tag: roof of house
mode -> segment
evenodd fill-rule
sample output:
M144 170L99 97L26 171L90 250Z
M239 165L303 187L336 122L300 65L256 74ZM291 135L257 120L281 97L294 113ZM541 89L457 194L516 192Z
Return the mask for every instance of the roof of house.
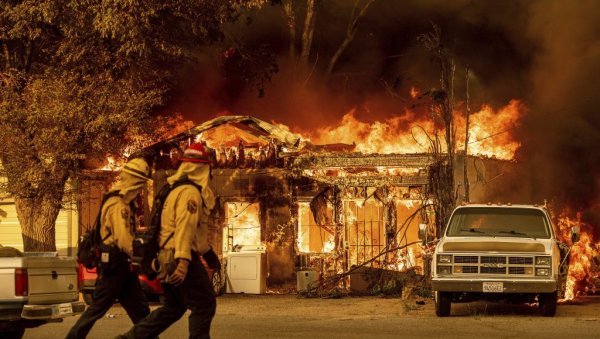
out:
M189 138L193 138L202 133L220 126L227 124L231 125L255 137L268 142L272 139L275 139L286 147L295 148L299 147L302 139L299 135L293 133L283 128L264 121L254 117L246 116L221 116L205 122L199 125L193 127L181 133L161 142L164 144L169 144Z

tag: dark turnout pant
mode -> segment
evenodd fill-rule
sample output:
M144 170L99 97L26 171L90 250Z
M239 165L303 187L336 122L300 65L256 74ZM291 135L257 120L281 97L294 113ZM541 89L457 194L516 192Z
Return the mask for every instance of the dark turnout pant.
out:
M187 309L192 310L189 319L189 338L193 339L210 338L210 326L216 310L216 300L211 281L209 280L207 272L200 260L197 253L193 253L191 262L188 269L188 273L183 283L179 286L163 283L164 295L164 302L163 306L155 310L147 317L135 325L126 335L127 338L133 338L137 339L158 337L158 335L183 316Z
M146 297L142 290L137 274L131 272L129 262L122 261L115 270L103 270L99 269L99 274L93 296L93 302L80 317L67 335L67 339L74 339L85 338L97 320L101 318L113 305L117 298L134 324L148 315L150 311Z

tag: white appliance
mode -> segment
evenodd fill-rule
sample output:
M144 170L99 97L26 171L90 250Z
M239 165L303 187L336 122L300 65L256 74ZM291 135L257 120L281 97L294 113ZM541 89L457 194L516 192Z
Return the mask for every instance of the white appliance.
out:
M227 257L227 267L226 271L227 275L226 289L227 293L237 293L260 294L264 294L266 290L266 281L267 271L266 252L264 248L259 246L248 247L244 246L239 252L228 252Z

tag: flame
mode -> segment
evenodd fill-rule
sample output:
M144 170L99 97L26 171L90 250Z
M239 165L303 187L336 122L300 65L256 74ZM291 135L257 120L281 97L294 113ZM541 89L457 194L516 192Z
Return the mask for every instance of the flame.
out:
M207 145L212 148L217 149L224 147L230 148L238 146L241 140L246 145L253 145L255 148L267 146L268 142L254 135L249 132L236 127L237 126L225 124L220 126L217 128L210 129L202 132L202 140L206 141Z
M229 237L232 237L232 246L240 246L249 245L253 246L262 244L261 239L261 228L259 218L259 204L255 203L237 202L227 202L225 206L227 222L227 227L223 229L224 233L223 242L224 240L224 249L231 250L228 245Z
M386 154L397 153L419 153L428 152L430 147L429 138L433 137L435 132L441 132L429 116L418 115L414 110L405 109L402 115L393 117L384 121L377 121L370 123L358 120L355 115L356 110L352 110L345 115L338 126L322 127L306 138L317 144L341 143L355 144L357 152ZM508 160L512 159L520 144L508 132L516 126L525 109L524 105L518 100L512 100L505 106L497 110L487 105L477 112L471 114L469 124L469 154L479 155ZM458 151L464 149L466 120L463 112L455 111L457 146Z
M316 133L309 138L314 142L322 144L335 143L340 143L356 144L356 151L363 153L380 153L384 154L399 153L417 153L426 152L428 147L425 135L419 131L417 125L420 125L425 130L433 130L433 122L426 120L418 122L414 111L406 110L404 115L391 118L384 122L377 121L372 123L363 122L358 120L355 116L355 109L343 116L340 126L332 127L326 127L318 129ZM407 127L414 121L415 132L415 136L411 133L411 129Z
M397 267L398 271L402 272L414 267L416 262L416 257L413 248L409 247L401 250L400 249L398 254L399 254L398 258Z
M415 99L419 97L420 95L420 91L415 87L411 87L409 93L411 97L411 98Z
M305 253L310 253L315 251L325 253L331 252L335 247L334 237L330 235L322 228L314 224L314 218L308 202L302 202L298 204L299 210L299 221L297 237L297 242L299 251ZM317 236L322 245L320 249L311 248L311 232L310 233L311 226L317 228L319 233L313 233L312 236Z
M594 242L592 236L592 226L581 221L581 213L577 213L574 218L569 217L568 211L563 211L558 219L558 224L560 231L560 237L569 243L570 233L572 227L579 227L581 231L581 236L579 241L571 246L570 258L568 275L565 294L565 300L573 300L579 294L588 292L595 289L594 285L594 281L600 277L598 270L594 269L592 264L593 258L597 257L599 253L599 244Z
M515 128L521 115L525 110L524 104L517 100L512 100L505 106L496 111L490 106L484 105L480 111L471 115L469 123L469 142L468 146L470 154L480 155L485 156L508 160L512 159L516 151L520 146L520 143L513 139L509 131ZM465 129L466 121L464 113L457 116L457 139L458 143L464 145L465 139ZM460 149L464 149L463 145Z
M106 159L106 164L98 170L105 171L116 171L120 170L120 169L123 164L115 159L115 158L111 156L107 156Z

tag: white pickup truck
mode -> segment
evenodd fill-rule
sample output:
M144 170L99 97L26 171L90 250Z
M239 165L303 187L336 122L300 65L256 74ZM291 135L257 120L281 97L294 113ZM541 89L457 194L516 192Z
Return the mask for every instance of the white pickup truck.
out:
M538 303L542 316L554 316L557 308L557 300L563 294L568 272L569 247L558 240L545 206L531 205L466 204L455 208L451 216L446 229L436 246L432 260L431 283L434 293L436 314L441 317L450 316L452 303L480 300L506 300L523 303ZM573 243L579 239L579 228L572 228L571 233ZM427 234L426 225L420 225L419 237L424 240Z
M24 334L26 328L36 327L45 323L55 321L62 321L62 318L82 313L85 308L84 302L79 301L77 267L77 261L71 257L62 257L54 253L41 252L37 253L23 253L13 248L0 246L0 338L21 338Z

